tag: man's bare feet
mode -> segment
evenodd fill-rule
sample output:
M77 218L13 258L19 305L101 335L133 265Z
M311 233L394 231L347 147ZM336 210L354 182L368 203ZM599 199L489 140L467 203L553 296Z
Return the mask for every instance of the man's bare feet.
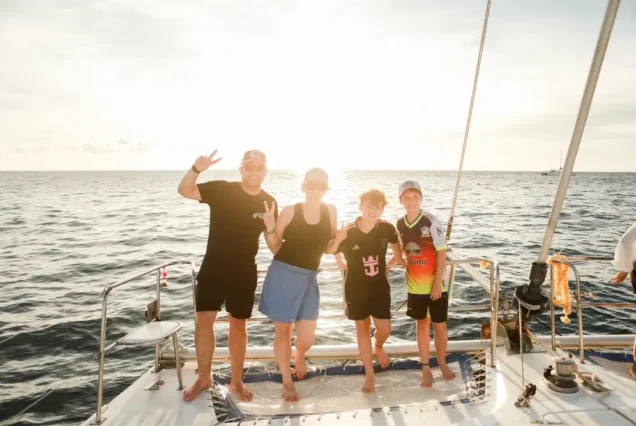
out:
M430 368L431 367L427 365L422 367L421 381L420 386L426 388L430 388L432 387L433 379L432 373Z
M298 394L293 383L289 383L291 384L283 384L283 388L282 390L283 394L282 396L285 402L298 402L300 399Z
M184 390L183 395L183 400L186 402L190 402L194 400L201 392L206 390L210 388L211 384L211 378L208 377L206 381L199 378L189 387Z
M636 380L636 361L635 361L632 366L629 372L632 378L632 379Z
M239 383L236 384L231 382L230 386L230 390L237 394L242 401L245 402L251 402L253 398L253 394L246 386L243 382Z
M438 361L439 363L440 369L442 373L445 380L450 381L454 380L456 376L455 374L448 366L445 362L443 363Z
M306 362L304 357L304 353L301 357L297 352L295 359L295 373L296 377L300 380L304 379L307 373L307 369Z
M373 375L365 375L365 380L362 388L362 392L365 393L374 393L375 391L375 376Z
M386 368L389 367L390 363L390 359L389 359L388 355L382 347L376 346L375 345L375 349L376 357L379 363L382 368Z

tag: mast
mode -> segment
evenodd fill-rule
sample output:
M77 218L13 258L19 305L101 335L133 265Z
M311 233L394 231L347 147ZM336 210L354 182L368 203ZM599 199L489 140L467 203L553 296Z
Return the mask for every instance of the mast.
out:
M621 0L609 0L594 54L573 132L563 168L561 172L560 179L541 248L537 261L532 264L529 279L529 284L519 286L516 291L516 300L529 311L527 315L534 315L542 312L545 308L548 300L541 292L541 286L545 280L548 266L546 262L549 251L563 205L573 168L581 141L606 51L608 46L612 30Z

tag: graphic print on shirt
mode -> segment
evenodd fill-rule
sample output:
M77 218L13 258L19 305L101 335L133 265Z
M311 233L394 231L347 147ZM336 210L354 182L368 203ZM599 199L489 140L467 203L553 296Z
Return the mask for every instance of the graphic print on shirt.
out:
M418 244L414 242L408 242L405 248L406 253L412 257L417 257L422 255L422 251L419 244Z
M378 254L375 258L371 255L367 258L362 257L363 266L364 264L365 275L370 276L372 277L377 275L379 272L378 266L379 264L379 256Z
M417 219L413 223L409 223L404 216L397 221L397 228L401 243L407 258L407 270L406 275L408 292L414 294L430 294L435 278L437 251L446 249L447 247L442 228L440 222L432 214L422 211ZM447 291L445 286L442 291Z

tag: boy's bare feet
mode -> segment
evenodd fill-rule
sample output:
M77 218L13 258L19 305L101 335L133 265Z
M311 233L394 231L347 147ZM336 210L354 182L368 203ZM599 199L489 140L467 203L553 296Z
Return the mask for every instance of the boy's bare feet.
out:
M636 380L636 359L632 366L630 370L629 369L630 376L631 374L632 379Z
M365 375L365 380L362 388L362 392L365 393L374 393L375 391L375 376L373 375Z
M282 388L283 395L282 395L285 402L298 402L299 400L299 396L297 392L293 383L289 383L291 384L283 384L283 390Z
M375 349L376 357L379 363L382 368L388 368L390 364L390 360L388 355L383 348L384 347L376 346L375 345Z
M433 379L432 373L429 365L426 365L422 367L421 381L420 386L426 388L430 388L432 387Z

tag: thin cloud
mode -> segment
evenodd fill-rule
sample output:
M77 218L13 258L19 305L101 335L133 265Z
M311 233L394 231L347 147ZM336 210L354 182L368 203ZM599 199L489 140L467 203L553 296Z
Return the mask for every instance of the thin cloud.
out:
M101 154L105 153L112 152L112 149L106 146L99 146L95 144L88 142L82 146L83 151L86 152L94 154Z
M137 143L131 150L132 152L141 153L145 153L150 152L153 150L153 146L147 143Z
M40 4L11 0L0 3L0 49L3 65L0 69L0 139L10 152L0 158L0 169L41 164L62 169L77 167L80 158L95 160L98 153L117 163L144 166L141 153L158 160L157 167L174 168L190 164L190 153L208 150L211 141L226 153L252 146L256 142L285 168L291 143L306 151L317 145L324 153L325 162L335 152L352 152L342 167L426 167L416 159L436 152L435 168L455 169L461 145L486 2L367 2L269 3L188 1L184 4L149 0L69 3L63 7L55 1ZM493 3L468 147L488 145L489 150L472 150L467 163L502 168L490 158L489 152L506 150L512 144L543 146L563 144L570 136L606 4L584 0L575 5L544 0L530 3L519 1ZM618 158L636 155L633 119L636 115L636 54L633 48L636 37L636 2L622 2L585 134L586 140L611 140L622 147L606 154ZM508 169L539 169L531 156L518 155L504 161ZM78 152L52 158L37 153L44 144L53 152L72 145ZM599 170L599 162L582 157L576 167ZM383 151L386 146L409 146L409 159L397 150ZM371 147L368 155L354 155L361 146Z
M120 139L114 144L98 144L89 142L82 144L82 151L94 154L108 154L129 152L140 153L145 153L153 151L153 145L146 143L138 143L132 144L124 139Z

